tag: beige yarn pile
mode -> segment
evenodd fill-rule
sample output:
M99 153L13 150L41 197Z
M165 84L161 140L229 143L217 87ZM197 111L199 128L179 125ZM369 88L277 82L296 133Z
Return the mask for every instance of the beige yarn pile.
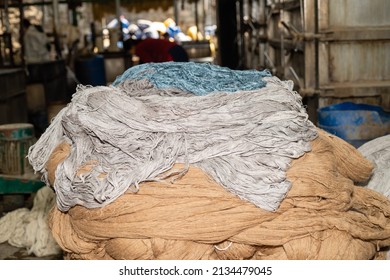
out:
M383 259L390 243L390 201L384 196L373 190L357 186L359 182L368 181L373 168L371 162L364 158L359 151L344 141L319 129L319 137L312 141L312 151L293 161L287 172L288 179L294 184L276 212L265 211L227 191L198 168L193 167L181 178L172 182L150 182L142 183L137 194L129 191L110 204L100 208L90 209L80 206L72 207L68 212L61 212L55 206L50 212L49 223L53 236L65 253L65 259L268 259ZM63 143L56 148L46 166L51 185L55 179L55 170L57 165L66 158L70 150L70 145ZM78 167L80 175L88 169L88 165Z

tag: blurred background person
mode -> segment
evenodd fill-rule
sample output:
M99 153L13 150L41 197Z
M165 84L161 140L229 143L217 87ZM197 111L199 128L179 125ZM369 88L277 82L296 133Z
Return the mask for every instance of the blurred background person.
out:
M50 61L50 50L51 48L49 40L44 31L42 27L37 25L32 24L28 19L23 19L24 35L23 39L25 48L25 60L27 64L32 63L38 63L43 62Z
M164 38L157 38L159 39L151 38L147 38L142 40L128 40L126 44L132 54L135 54L139 59L139 64L143 63L156 62L154 63L163 62L167 62L171 61L180 62L188 62L189 58L187 53L185 49L177 43Z

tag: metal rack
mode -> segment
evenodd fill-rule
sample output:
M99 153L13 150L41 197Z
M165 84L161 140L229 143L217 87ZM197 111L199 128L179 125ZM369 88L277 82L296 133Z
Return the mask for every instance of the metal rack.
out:
M378 105L390 111L390 76L386 65L390 65L390 21L387 15L390 10L390 2L385 0L370 1L320 0L237 0L237 11L239 18L237 33L237 38L241 68L270 69L275 76L294 81L295 89L304 97L311 119L316 122L317 109L324 106L345 101Z

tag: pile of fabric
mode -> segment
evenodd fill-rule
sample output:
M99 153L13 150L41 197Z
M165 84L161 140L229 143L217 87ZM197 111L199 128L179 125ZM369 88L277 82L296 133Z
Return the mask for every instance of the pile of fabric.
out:
M32 209L24 208L20 208L7 213L2 217L0 219L0 243L7 242L14 247L25 248L28 254L33 254L38 257L57 255L61 255L61 249L54 239L47 223L48 214L55 204L55 196L53 190L46 186L38 190L34 198Z
M346 142L317 129L309 120L299 95L293 91L291 83L282 81L264 71L234 71L226 68L205 64L167 63L141 65L129 69L109 87L80 87L67 107L60 112L47 130L29 151L29 160L35 170L41 172L46 183L53 187L56 193L57 203L50 214L50 226L55 239L70 259L362 259L383 258L384 248L390 245L390 201L382 195L370 189L358 187L354 183L368 181L372 171L372 164Z
M379 137L368 142L359 147L358 150L362 153L364 157L372 161L374 165L374 172L367 185L368 188L375 190L383 194L390 199L390 135L384 135L386 136Z
M390 135L384 135L386 136L379 137L368 142L367 142L358 148L362 155L366 158L372 161L374 165L374 170L372 175L370 179L365 186L370 189L372 189L384 195L390 199ZM390 248L388 248L387 259L390 260Z

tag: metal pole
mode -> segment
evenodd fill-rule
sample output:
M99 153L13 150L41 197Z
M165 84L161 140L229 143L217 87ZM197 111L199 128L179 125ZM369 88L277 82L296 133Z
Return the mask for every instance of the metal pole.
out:
M116 14L117 19L120 21L120 0L115 0Z
M59 2L58 0L54 0L52 1L53 7L53 26L54 30L57 30L58 25L59 11Z
M5 31L7 34L10 30L9 16L8 9L8 1L6 0L4 1L5 17L5 22L4 20L5 27Z
M123 36L122 25L120 9L120 0L115 0L116 15L117 21L118 19L119 36L118 40L122 42L122 47L123 45Z
M198 40L199 24L198 13L198 0L197 0L194 2L195 8L195 22L196 30L196 34L195 38L197 42Z
M179 0L173 0L174 14L174 19L177 24L179 24L179 16L178 5L177 1Z

